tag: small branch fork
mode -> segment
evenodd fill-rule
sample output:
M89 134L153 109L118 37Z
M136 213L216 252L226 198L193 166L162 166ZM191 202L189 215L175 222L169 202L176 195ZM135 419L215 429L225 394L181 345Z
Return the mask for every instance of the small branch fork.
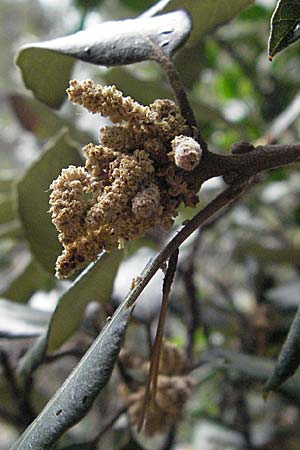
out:
M234 144L237 152L240 144L242 154L234 154L224 155L218 154L208 151L203 154L200 163L191 174L191 178L197 182L200 188L203 182L211 178L219 176L225 177L229 176L233 184L246 180L262 172L298 162L300 155L300 142L295 144L285 145L260 145L248 152L242 153L243 149L245 152L245 145L253 148L251 145L244 142Z
M145 421L148 407L155 397L156 390L160 356L160 352L163 335L163 328L166 316L169 295L171 287L175 274L178 260L179 246L196 230L214 216L226 206L228 206L241 195L249 182L244 182L233 186L231 186L220 194L201 211L192 218L166 246L149 265L145 271L139 283L129 294L125 300L128 307L134 304L140 294L154 275L163 265L168 259L169 262L163 286L163 298L161 311L151 359L149 374L146 387L141 418L138 427L138 431L141 431Z
M256 175L261 172L294 163L300 158L300 143L288 145L260 145L255 148L249 144L244 142L234 144L235 150L235 154L225 155L216 154L208 150L208 146L198 126L186 92L174 65L171 59L157 46L153 46L154 50L155 60L161 67L174 93L183 116L188 124L195 134L194 138L198 141L203 151L201 162L198 166L191 174L191 178L200 188L203 182L217 176L230 176L234 183L244 180Z
M167 313L169 296L177 265L179 252L178 247L170 257L167 270L163 284L163 293L162 304L160 312L156 335L153 347L148 377L146 386L142 412L138 429L140 432L142 428L147 415L147 408L152 401L154 401L156 393L160 359L164 327Z

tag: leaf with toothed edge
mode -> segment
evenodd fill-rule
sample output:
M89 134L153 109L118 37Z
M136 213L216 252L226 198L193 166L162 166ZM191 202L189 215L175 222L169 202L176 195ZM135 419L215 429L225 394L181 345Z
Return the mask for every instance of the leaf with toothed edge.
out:
M98 65L110 66L130 64L147 60L155 60L155 47L159 46L167 56L171 56L187 39L192 27L191 20L188 13L182 10L178 10L173 12L149 18L140 18L106 22L77 33L49 41L27 45L21 48L16 59L16 63L21 70L24 82L27 88L32 90L36 97L50 106L59 107L65 96L65 89L71 73L71 67L74 62L74 58L90 63ZM57 86L56 74L59 73L61 82ZM44 60L44 66L40 62Z

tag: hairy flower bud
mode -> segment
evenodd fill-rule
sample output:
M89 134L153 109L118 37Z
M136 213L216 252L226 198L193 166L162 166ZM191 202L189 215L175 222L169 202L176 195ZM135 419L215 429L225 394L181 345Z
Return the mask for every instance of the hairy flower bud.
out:
M171 143L174 153L174 158L176 166L177 166L186 171L192 171L199 163L201 159L202 154L202 150L199 143L192 138L187 136L180 135L175 137Z
M150 217L155 214L159 206L160 200L160 196L158 187L153 183L151 186L136 194L132 201L132 211L136 218L141 219Z

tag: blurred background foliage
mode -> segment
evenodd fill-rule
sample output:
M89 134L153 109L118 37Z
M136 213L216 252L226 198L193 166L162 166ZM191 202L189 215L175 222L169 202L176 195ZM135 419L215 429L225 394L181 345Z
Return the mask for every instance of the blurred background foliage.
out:
M2 0L0 4L0 41L2 61L0 67L1 125L0 144L1 158L0 179L0 449L6 450L53 394L79 359L127 291L131 280L168 237L166 233L152 232L142 240L130 245L117 276L111 301L112 277L103 276L96 287L104 294L97 297L97 289L70 292L70 282L54 280L54 261L59 252L59 245L48 214L48 186L62 168L81 161L81 145L98 139L100 119L66 103L56 111L39 102L24 87L13 59L22 44L50 39L68 34L106 20L136 16L152 5L154 1L120 0L14 0ZM100 439L99 448L119 449L234 450L295 450L299 448L300 375L296 375L264 404L261 395L262 384L270 373L299 303L300 274L300 176L296 166L261 176L256 186L218 222L196 234L183 246L170 305L165 334L180 347L186 348L195 365L193 373L197 383L193 398L187 405L184 421L165 436L149 440L131 431L124 415ZM203 133L213 150L226 153L235 141L248 140L254 143L289 143L299 141L300 114L299 76L300 64L298 43L292 46L269 63L267 56L269 23L276 1L259 0L228 23L188 43L175 57L176 66L187 89ZM113 84L145 105L157 98L173 96L159 67L149 62L115 68L104 68L77 62L71 77L81 79L90 78L102 84ZM158 275L146 290L137 308L124 345L134 354L145 355L154 332L161 299L161 276ZM59 349L54 344L44 363L21 390L15 372L20 359L46 328L58 299L63 306L57 314L52 338L61 344L65 341L64 320L68 330L80 329ZM112 381L87 417L66 435L61 445L74 445L102 431L108 417L114 417L120 406L114 385L120 375L114 372ZM199 209L223 187L223 181L218 179L204 184ZM177 226L196 212L187 207L181 211L176 222ZM107 271L115 274L119 261L110 261ZM77 315L73 312L71 299L75 300ZM42 77L43 66L37 76Z

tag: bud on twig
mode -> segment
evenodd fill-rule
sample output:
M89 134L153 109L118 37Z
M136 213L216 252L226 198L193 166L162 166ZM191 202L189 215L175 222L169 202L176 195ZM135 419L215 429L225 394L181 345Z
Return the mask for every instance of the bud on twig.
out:
M176 166L181 168L186 171L192 171L195 167L199 165L201 158L202 154L202 150L200 144L192 138L187 136L180 135L175 137L171 143L174 153L174 158Z

